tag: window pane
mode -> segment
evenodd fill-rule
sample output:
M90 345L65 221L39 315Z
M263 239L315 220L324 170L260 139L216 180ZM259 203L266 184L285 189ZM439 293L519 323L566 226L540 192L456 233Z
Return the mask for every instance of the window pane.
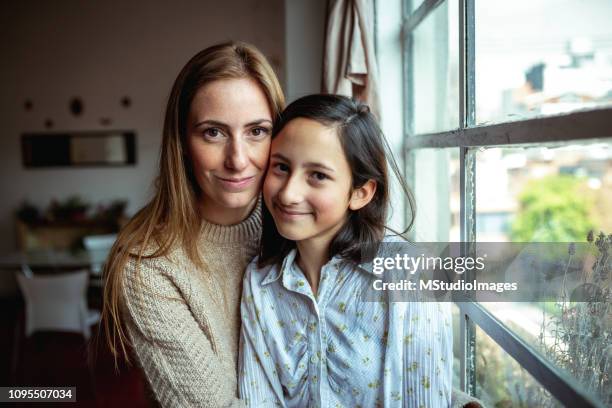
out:
M475 2L476 92L476 119L478 124L514 120L612 104L612 25L609 20L612 15L612 2L608 0L591 0L587 2L576 0L520 0L514 1L489 0Z
M537 381L500 347L480 328L476 326L476 395L488 407L564 407L545 390Z
M612 217L608 216L612 206L612 142L575 145L541 145L530 147L499 148L483 149L476 154L476 218L477 240L481 242L509 241L514 242L584 242L591 241L593 257L592 262L582 268L580 282L591 287L609 289L610 265L607 253L612 243L607 234L612 233ZM486 308L549 361L602 401L612 404L610 337L612 336L610 301L572 302L561 293L552 302L526 303L482 303ZM567 270L566 259L554 259L559 270ZM479 349L477 353L479 357L483 351ZM534 270L535 274L545 272Z
M458 104L459 99L458 52L458 0L451 0L442 4L420 24L413 32L413 63L409 70L408 75L412 76L412 93L408 97L413 100L412 120L414 133L427 133L458 128L459 123Z
M456 242L460 240L459 229L459 166L458 149L420 149L412 151L411 162L415 170L415 178L410 186L413 190L416 202L416 217L413 229L413 239L417 242Z
M566 146L542 145L525 148L492 148L479 151L476 155L476 218L477 240L481 242L585 242L590 230L612 233L612 219L609 215L612 210L612 142Z

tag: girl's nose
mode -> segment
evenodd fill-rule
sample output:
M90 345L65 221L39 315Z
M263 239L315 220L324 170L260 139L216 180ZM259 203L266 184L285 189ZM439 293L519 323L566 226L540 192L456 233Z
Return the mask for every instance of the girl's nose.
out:
M303 200L303 188L297 177L288 177L279 192L278 196L280 204L287 206L299 203Z
M229 169L239 172L243 170L247 167L249 162L248 151L248 147L243 141L239 140L233 140L229 142L226 154L225 161L225 166Z

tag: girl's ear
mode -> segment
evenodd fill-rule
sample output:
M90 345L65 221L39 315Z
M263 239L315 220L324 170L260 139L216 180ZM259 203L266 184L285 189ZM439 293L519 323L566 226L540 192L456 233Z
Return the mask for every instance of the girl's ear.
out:
M360 209L367 205L372 199L376 191L377 185L376 181L370 179L360 187L353 190L349 203L349 209L355 211Z

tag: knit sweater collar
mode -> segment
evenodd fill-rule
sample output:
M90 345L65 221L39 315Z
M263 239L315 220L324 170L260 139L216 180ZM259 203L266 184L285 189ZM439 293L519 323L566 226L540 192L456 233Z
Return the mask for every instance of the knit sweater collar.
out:
M262 200L260 196L255 207L248 217L240 223L228 226L215 224L206 220L202 220L201 236L205 241L222 244L231 243L238 243L260 238L262 223L262 216L261 214Z

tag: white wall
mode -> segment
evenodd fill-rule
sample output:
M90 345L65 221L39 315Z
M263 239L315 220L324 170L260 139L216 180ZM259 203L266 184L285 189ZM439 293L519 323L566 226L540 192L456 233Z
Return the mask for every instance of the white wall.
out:
M200 49L222 40L239 39L254 43L269 57L283 83L285 74L297 82L302 75L306 78L310 73L285 71L285 16L283 0L185 0L170 2L158 0L96 1L65 0L59 1L22 0L0 4L0 124L0 254L14 249L13 212L22 200L28 199L40 206L46 206L52 198L62 199L75 193L94 203L115 198L129 199L128 213L132 213L145 203L151 192L151 186L156 170L164 106L173 80L184 63ZM20 137L22 132L43 131L46 117L55 121L54 130L134 129L137 133L137 166L122 168L77 168L26 170L21 164ZM81 117L73 117L68 111L68 102L74 95L83 98L85 110ZM305 55L310 55L308 36L295 43ZM118 101L125 95L132 97L132 107L124 110ZM27 113L23 107L26 97L34 101L34 109ZM111 117L112 125L105 127L100 124L100 117Z
M286 34L285 38L286 52L286 72L287 84L286 91L287 101L290 102L304 95L321 92L322 61L324 46L325 20L327 0L285 0L285 20Z

